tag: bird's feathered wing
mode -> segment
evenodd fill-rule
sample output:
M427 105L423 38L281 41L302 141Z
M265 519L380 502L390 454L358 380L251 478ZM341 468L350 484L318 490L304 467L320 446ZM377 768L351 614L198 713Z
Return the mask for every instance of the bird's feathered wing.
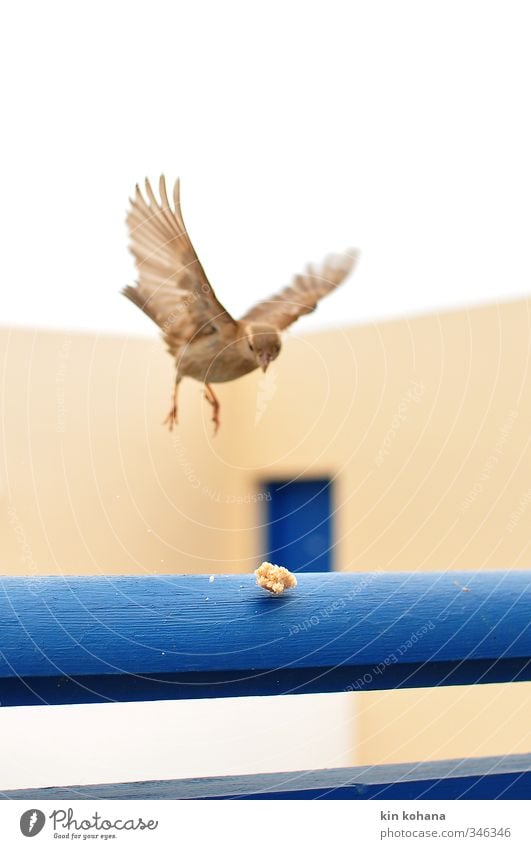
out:
M247 322L258 322L270 324L280 330L285 329L300 317L313 311L320 299L327 295L340 285L353 269L358 258L358 252L352 249L342 254L329 255L320 266L308 265L304 273L295 276L293 282L275 295L254 305L240 320Z
M149 181L145 182L147 202L137 185L127 218L130 237L130 249L135 259L138 275L136 286L126 286L122 293L136 304L162 329L164 338L171 352L175 355L180 347L199 335L214 332L220 324L227 323L235 324L234 320L218 301L194 250L183 220L180 203L179 180L176 181L173 194L174 210L170 207L163 175L159 183L160 201L156 198Z

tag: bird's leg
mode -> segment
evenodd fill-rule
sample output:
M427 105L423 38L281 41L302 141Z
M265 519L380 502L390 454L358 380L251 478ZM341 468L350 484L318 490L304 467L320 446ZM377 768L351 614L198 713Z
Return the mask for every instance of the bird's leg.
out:
M219 413L220 405L218 400L209 383L205 383L205 397L207 401L211 404L212 408L212 420L214 424L214 434L216 434L218 430L220 424Z
M165 419L163 423L164 425L168 425L170 431L172 431L175 424L177 424L177 401L178 387L181 379L178 375L176 377L171 399L172 405L168 414Z

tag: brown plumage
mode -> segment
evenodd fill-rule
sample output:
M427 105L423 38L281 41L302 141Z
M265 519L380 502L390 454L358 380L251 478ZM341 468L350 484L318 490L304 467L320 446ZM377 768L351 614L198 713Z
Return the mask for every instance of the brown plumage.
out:
M278 294L256 304L239 320L235 320L218 301L192 245L182 217L178 179L174 185L172 210L168 199L164 177L160 176L160 201L156 197L149 182L145 182L146 200L137 186L127 218L130 237L130 249L135 259L138 275L136 286L126 286L122 293L140 308L161 328L164 339L176 363L176 377L170 412L165 421L172 428L177 420L177 391L180 380L187 375L205 384L205 396L212 406L215 429L219 427L219 404L210 384L230 381L261 367L264 371L279 354L281 347L280 332L303 315L312 312L320 299L335 289L353 269L358 254L354 250L328 257L319 268L310 265Z

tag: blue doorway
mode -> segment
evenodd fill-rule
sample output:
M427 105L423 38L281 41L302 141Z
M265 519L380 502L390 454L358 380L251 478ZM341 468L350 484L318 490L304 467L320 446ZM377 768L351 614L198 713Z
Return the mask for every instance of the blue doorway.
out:
M299 480L273 481L267 483L265 487L268 496L267 507L265 547L269 561L285 567L293 571L324 572L332 570L333 529L332 524L332 485L330 479L303 479Z

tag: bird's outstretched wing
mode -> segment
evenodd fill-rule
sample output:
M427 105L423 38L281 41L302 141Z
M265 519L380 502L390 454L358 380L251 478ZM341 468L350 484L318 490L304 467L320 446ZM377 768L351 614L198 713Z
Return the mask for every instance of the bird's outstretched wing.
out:
M215 332L221 324L228 323L235 324L234 320L218 301L194 250L183 220L180 203L179 184L177 179L173 192L174 210L169 205L164 176L159 181L160 201L156 198L149 181L145 182L147 202L138 186L127 217L130 239L130 249L135 259L138 273L137 284L124 289L122 293L144 311L161 328L171 353L176 354L180 347L199 335Z
M247 322L264 322L282 330L286 328L300 317L313 311L316 307L319 300L334 290L348 275L353 269L358 258L358 252L352 249L342 254L329 255L319 267L308 265L304 273L297 275L291 285L286 287L275 295L254 305L240 320Z

